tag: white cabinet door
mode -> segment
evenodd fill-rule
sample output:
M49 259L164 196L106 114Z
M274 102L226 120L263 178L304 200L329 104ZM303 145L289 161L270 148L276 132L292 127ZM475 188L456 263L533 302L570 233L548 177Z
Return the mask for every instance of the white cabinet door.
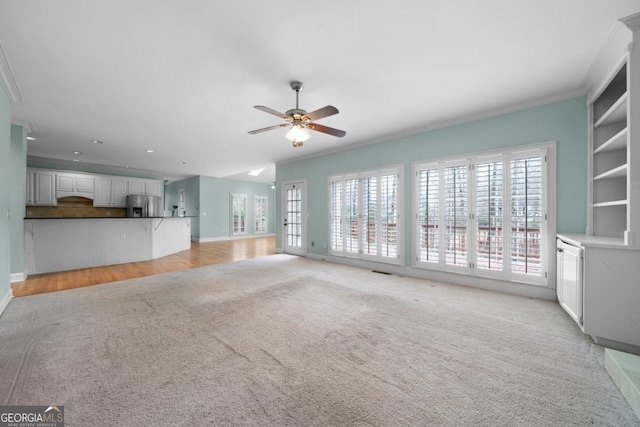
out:
M581 328L583 324L583 248L567 244L558 239L557 248L557 296L560 304Z
M111 202L112 206L117 207L126 207L126 197L127 193L126 191L127 183L125 178L111 178Z
M147 195L162 196L162 182L158 180L146 180L145 183L145 194Z
M127 183L128 191L127 189L128 194L143 195L145 194L145 183L143 179L129 179L128 178Z
M95 180L94 176L78 174L75 178L76 182L75 183L77 192L82 193L86 193L93 194L94 192Z
M100 207L111 206L111 198L112 182L111 178L105 177L97 177L95 183L95 191L94 206Z
M75 192L75 175L69 174L58 173L56 180L56 191L71 192Z
M25 195L26 205L32 205L33 203L33 198L34 192L33 188L34 184L34 178L33 180L34 173L30 171L27 171L26 176Z
M93 198L95 190L95 177L87 174L63 173L56 173L56 190L61 197L78 195L79 196Z
M33 204L37 205L54 206L57 204L57 200L55 196L56 174L53 172L34 172L33 178L34 180L34 191Z

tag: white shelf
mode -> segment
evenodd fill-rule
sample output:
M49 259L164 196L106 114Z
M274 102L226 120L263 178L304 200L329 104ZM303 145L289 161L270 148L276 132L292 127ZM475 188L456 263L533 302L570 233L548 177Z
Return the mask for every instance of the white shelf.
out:
M627 176L627 164L623 164L623 165L617 167L594 177L594 180L597 180L609 178L623 178Z
M622 149L626 149L627 143L627 139L628 131L626 127L608 140L595 150L594 149L594 154L600 153L602 152L613 151Z
M626 206L627 204L627 200L616 200L614 201L610 201L606 202L596 203L592 206L597 207L601 207L620 206Z
M597 127L610 124L615 123L626 121L627 115L627 91L612 105L609 110L605 112L601 118L595 123L594 127Z

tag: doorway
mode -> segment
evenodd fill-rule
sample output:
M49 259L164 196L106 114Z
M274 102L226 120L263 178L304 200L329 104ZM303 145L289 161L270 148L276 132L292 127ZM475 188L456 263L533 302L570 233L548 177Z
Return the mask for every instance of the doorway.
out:
M306 186L304 182L292 182L283 184L283 238L283 249L285 253L297 255L304 255L305 251L306 219L306 199L305 188Z

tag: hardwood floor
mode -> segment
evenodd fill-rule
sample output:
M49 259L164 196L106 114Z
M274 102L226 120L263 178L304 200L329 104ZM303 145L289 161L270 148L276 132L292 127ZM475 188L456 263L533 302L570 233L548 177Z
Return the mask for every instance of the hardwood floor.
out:
M155 260L59 272L42 274L30 276L24 281L11 284L14 297L26 296L111 282L199 267L265 256L275 254L275 237L260 237L254 238L202 243L196 242L191 242L191 249L161 258Z

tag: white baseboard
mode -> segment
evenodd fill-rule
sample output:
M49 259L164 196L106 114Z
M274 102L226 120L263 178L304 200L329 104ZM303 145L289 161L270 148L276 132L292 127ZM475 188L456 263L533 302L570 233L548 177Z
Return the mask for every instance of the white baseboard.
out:
M442 282L499 292L539 299L552 300L556 300L556 293L555 289L537 285L532 285L471 276L447 272L426 270L410 267L366 261L349 258L311 254L304 255L309 258L354 266L392 274Z
M12 273L10 276L10 281L11 283L24 281L29 276L24 273Z
M200 243L220 241L236 240L245 239L257 238L268 237L272 237L276 234L250 234L252 235L229 236L216 237L208 238L196 238L192 237L192 241L200 242Z
M12 289L10 288L8 292L3 298L0 302L0 317L4 311L13 297Z

